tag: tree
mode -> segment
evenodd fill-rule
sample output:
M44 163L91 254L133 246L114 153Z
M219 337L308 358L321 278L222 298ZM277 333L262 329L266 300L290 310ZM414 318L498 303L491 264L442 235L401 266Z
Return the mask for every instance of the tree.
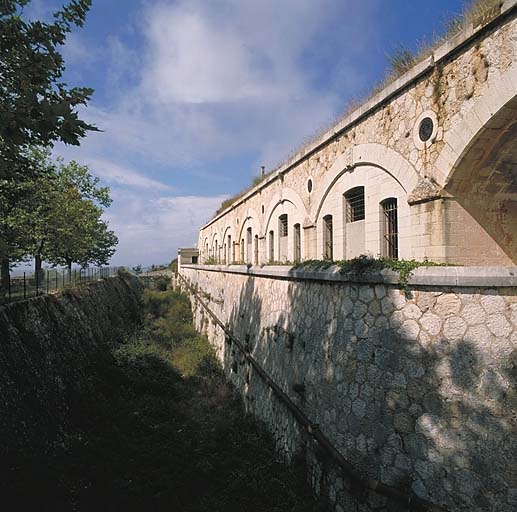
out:
M111 203L108 187L99 187L99 179L91 175L87 166L81 165L74 161L65 164L62 159L58 159L57 166L45 161L47 172L40 174L42 180L36 180L37 195L42 201L29 206L28 223L32 231L24 237L31 240L30 253L35 259L36 271L40 270L42 259L55 264L65 265L71 268L73 262L84 266L91 263L98 265L106 264L114 253L118 240L114 233L108 229L108 224L100 218L105 210ZM40 196L40 190L45 190L45 197Z
M30 180L31 193L26 195L25 201L20 202L16 212L20 229L19 233L25 242L27 254L34 258L36 274L41 272L42 261L46 258L47 253L56 255L56 243L62 252L66 243L72 244L72 237L62 240L63 233L67 233L67 227L81 221L83 215L87 220L91 215L98 219L105 208L111 204L108 187L99 187L99 179L91 175L87 166L81 165L74 161L65 164L63 159L58 159L57 164L51 161L47 151L32 151L32 159L37 161L39 172L36 178ZM97 253L108 252L106 248L117 243L101 223L98 225L94 223L96 232L84 232L83 228L76 230L75 235L82 233L98 243ZM84 239L84 247L88 248L93 244ZM106 258L98 257L99 261L105 262ZM77 241L73 244L77 249ZM90 259L95 260L95 255Z
M58 50L65 43L66 37L74 25L81 28L92 0L74 0L55 13L53 22L28 21L23 18L23 8L31 0L1 0L0 6L0 179L24 172L23 152L30 146L51 146L56 141L77 145L86 132L97 128L79 119L76 108L87 103L94 90L80 87L69 88L61 79L65 68L63 59Z
M99 265L106 264L115 251L115 246L118 242L116 235L108 229L108 224L99 218L103 211L90 201L81 198L72 191L67 196L68 202L67 207L58 212L58 218L54 218L54 222L52 230L52 243L48 246L45 260L57 265L65 265L71 271L72 264L76 263L83 267L90 264Z
M31 184L26 181L31 180L38 172L27 155L31 146L51 147L56 141L77 145L86 132L98 128L81 120L77 112L77 107L86 104L93 92L90 88L78 87L70 88L61 80L65 68L63 59L59 52L73 26L82 27L92 0L72 0L55 13L53 22L29 21L23 18L23 9L31 0L0 0L0 275L0 289L5 291L11 262L22 257L18 246L23 246L12 213L31 190Z

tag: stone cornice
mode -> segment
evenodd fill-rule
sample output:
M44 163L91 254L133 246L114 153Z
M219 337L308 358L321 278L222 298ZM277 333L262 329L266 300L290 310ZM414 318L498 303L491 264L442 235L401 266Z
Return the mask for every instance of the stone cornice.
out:
M182 265L182 269L187 269L247 275L251 277L274 278L272 279L349 283L361 283L399 285L400 281L399 274L387 269L382 271L365 274L342 274L336 266L323 270L316 270L308 268L294 269L290 266L275 265L271 266L223 265ZM407 283L412 287L418 286L435 287L467 287L486 288L517 287L517 267L463 267L457 266L439 267L421 267L415 270L409 278Z

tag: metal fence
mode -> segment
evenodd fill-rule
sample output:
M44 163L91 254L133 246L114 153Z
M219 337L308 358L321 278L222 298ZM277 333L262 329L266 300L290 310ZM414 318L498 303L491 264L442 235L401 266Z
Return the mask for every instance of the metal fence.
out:
M70 270L66 269L45 269L38 273L34 272L24 272L17 275L9 275L8 285L6 290L0 290L0 302L13 302L45 294L53 293L66 287L73 287L79 284L106 278L116 275L122 267L88 267L86 268L79 268Z

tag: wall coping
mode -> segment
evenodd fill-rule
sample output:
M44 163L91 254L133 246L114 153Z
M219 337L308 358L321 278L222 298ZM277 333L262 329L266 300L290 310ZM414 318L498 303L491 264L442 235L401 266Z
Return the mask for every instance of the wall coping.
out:
M389 101L395 96L425 75L431 72L437 64L449 58L478 37L499 23L503 23L517 6L517 0L505 0L500 9L500 14L487 23L477 25L469 24L461 31L434 49L430 56L416 64L400 77L389 84L379 92L363 103L356 109L318 137L311 143L307 145L275 170L259 184L253 187L231 205L202 226L202 231L226 215L237 206L245 202L251 197L274 181L293 169L306 159L329 143L336 137L360 122L381 106Z
M257 277L290 280L357 283L401 285L398 273L387 269L366 274L342 274L336 265L324 270L304 269L293 270L292 266L283 266L277 265L271 266L223 265L188 265L182 265L182 269L187 269L245 275L252 277ZM472 266L468 267L452 266L450 267L420 267L414 271L408 280L408 285L415 286L448 287L446 286L488 288L513 287L517 288L517 267L486 267Z

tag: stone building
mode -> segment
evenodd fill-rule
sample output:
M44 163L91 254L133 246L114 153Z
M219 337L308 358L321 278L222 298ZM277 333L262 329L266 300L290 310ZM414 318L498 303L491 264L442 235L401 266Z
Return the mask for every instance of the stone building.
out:
M220 263L243 262L257 264L327 258L335 260L354 257L364 253L376 256L449 262L470 265L516 265L517 258L517 12L515 0L506 0L495 10L434 50L432 54L314 141L200 229L198 245L201 263L213 259Z

